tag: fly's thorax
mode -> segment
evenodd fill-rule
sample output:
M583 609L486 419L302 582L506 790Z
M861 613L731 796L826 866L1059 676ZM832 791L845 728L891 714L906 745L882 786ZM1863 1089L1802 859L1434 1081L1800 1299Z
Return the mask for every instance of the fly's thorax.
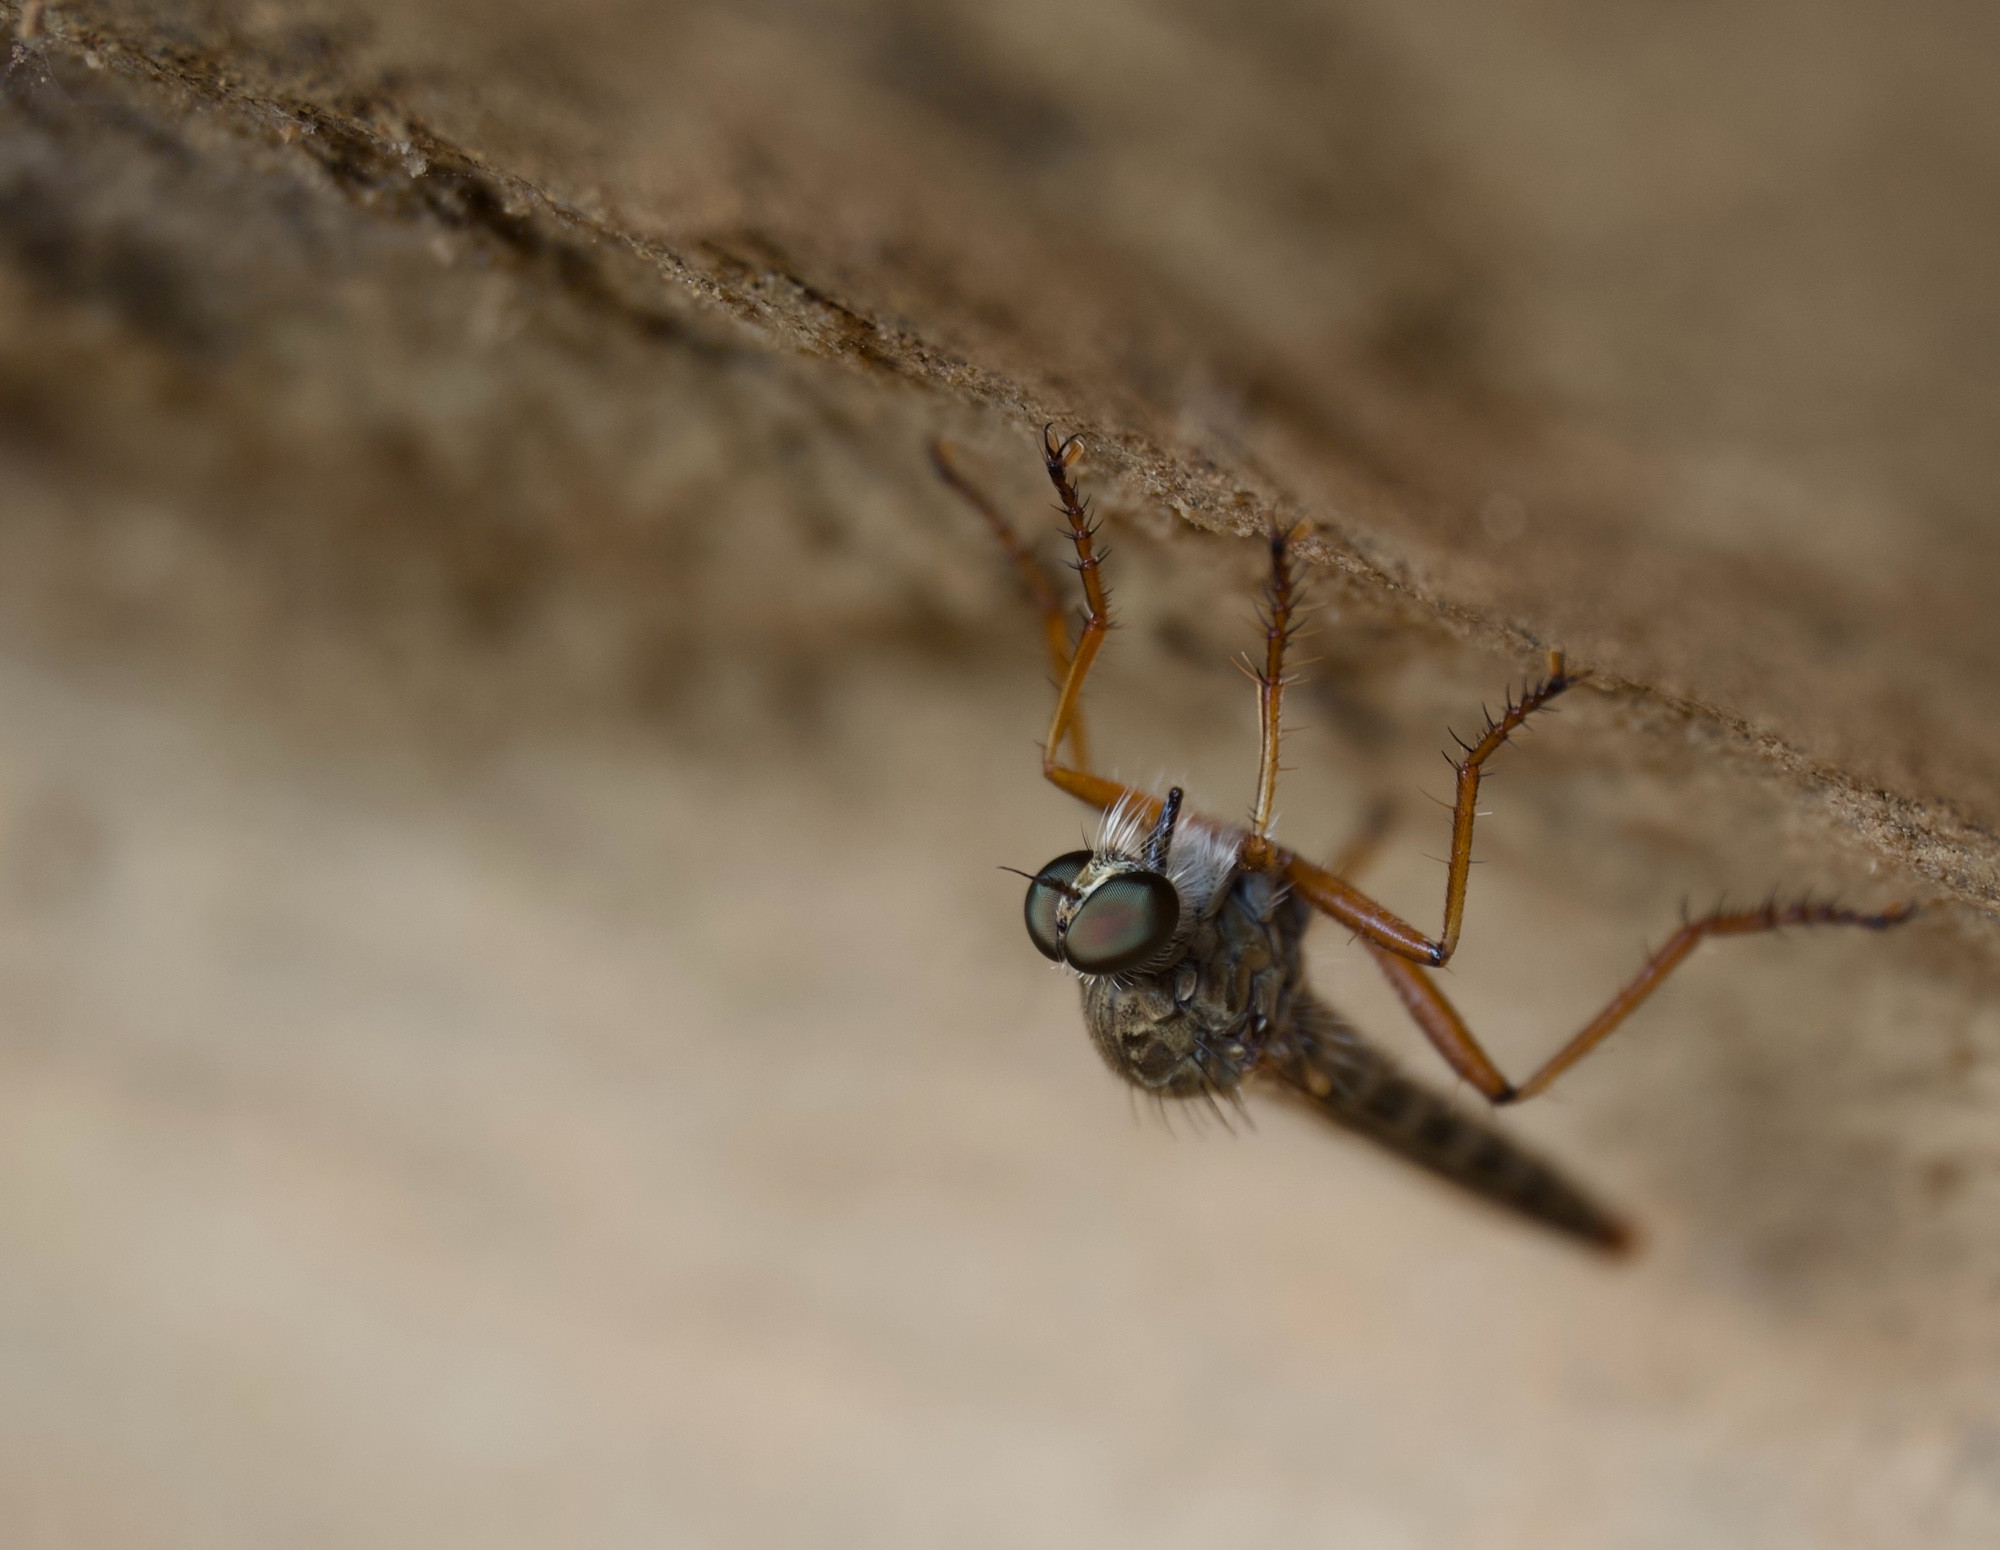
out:
M1195 918L1171 960L1140 973L1086 977L1083 986L1084 1017L1099 1053L1114 1072L1142 1089L1165 1096L1183 1097L1234 1090L1258 1061L1273 1031L1282 1027L1292 995L1301 981L1299 944L1305 912L1265 873L1238 873L1206 913Z

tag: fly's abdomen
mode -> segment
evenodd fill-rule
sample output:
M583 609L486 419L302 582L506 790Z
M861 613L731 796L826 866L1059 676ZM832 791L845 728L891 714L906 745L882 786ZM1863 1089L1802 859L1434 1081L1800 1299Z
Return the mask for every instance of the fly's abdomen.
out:
M1301 991L1293 1003L1288 1028L1266 1051L1261 1069L1336 1124L1363 1135L1430 1172L1507 1209L1613 1252L1630 1247L1630 1228L1546 1162L1494 1127L1412 1080L1333 1011Z

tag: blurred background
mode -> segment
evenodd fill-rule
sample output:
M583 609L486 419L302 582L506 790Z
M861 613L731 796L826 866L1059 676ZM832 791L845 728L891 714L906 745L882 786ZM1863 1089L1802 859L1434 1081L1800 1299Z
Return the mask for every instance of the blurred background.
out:
M1083 4L9 0L0 112L0 1541L18 1546L1331 1545L1358 1547L1989 1546L2000 1532L2000 702L2000 286L2000 13L1980 5L1091 0ZM1328 854L1380 800L1397 815L1370 886L1419 924L1438 909L1449 775L1436 752L1559 644L1596 672L1493 781L1452 994L1515 1073L1585 1018L1692 902L1800 891L1933 906L1895 936L1798 935L1712 946L1603 1053L1509 1123L1639 1219L1645 1254L1611 1267L1496 1217L1277 1106L1232 1131L1135 1106L1089 1050L1070 983L1023 941L1014 877L1077 843L1085 816L1035 775L1050 693L1035 624L978 521L934 482L923 449L938 434L1056 559L1034 437L1047 419L1084 434L1121 617L1088 701L1103 764L1229 815L1250 801L1256 707L1229 656L1249 643L1265 524L1310 523L1315 615L1280 804L1289 841ZM1356 948L1327 926L1313 944L1319 986L1440 1086Z

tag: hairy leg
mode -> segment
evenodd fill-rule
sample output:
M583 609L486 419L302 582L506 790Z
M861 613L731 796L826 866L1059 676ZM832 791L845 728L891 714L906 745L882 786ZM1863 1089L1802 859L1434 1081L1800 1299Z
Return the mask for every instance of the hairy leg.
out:
M1082 687L1111 624L1109 604L1101 573L1102 558L1095 549L1096 525L1089 521L1088 506L1070 480L1067 472L1081 454L1083 444L1075 435L1058 442L1048 426L1043 429L1044 466L1059 498L1077 560L1073 562L1086 596L1084 622L1069 659L1043 751L1044 775L1073 794L1083 795L1074 784L1060 776L1080 776L1085 784L1098 782L1085 768L1064 767L1059 760L1063 739L1080 714Z
M941 479L983 517L1016 569L1024 591L1039 614L1056 684L1060 685L1068 675L1071 657L1067 612L1051 577L990 498L959 469L946 442L935 440L929 447L932 464ZM1074 715L1069 730L1069 750L1077 767L1088 770L1090 761L1083 719Z
M1298 595L1291 575L1288 533L1274 533L1270 539L1273 567L1263 669L1254 675L1259 685L1261 738L1259 780L1252 830L1242 845L1245 866L1283 872L1302 897L1376 945L1417 963L1441 966L1455 949L1462 913L1480 774L1483 764L1530 715L1576 681L1552 655L1550 679L1510 704L1476 745L1462 745L1443 936L1434 940L1326 868L1315 866L1269 840L1279 763L1285 651L1293 634ZM1128 800L1147 824L1158 818L1161 800L1090 771L1081 719L1081 691L1112 621L1088 506L1068 475L1083 447L1075 435L1058 441L1045 426L1042 446L1045 468L1058 497L1086 599L1083 626L1072 646L1055 587L998 510L956 467L943 443L932 443L931 454L940 477L981 513L1014 562L1029 595L1040 613L1060 688L1043 751L1043 773L1053 784L1100 810ZM1190 819L1228 833L1230 827L1190 814ZM1074 763L1063 764L1061 754L1067 740Z
M1785 906L1773 903L1752 911L1713 913L1684 923L1597 1015L1517 1087L1506 1079L1428 972L1370 941L1365 944L1411 1017L1450 1067L1496 1105L1517 1102L1538 1095L1597 1046L1645 1002L1706 937L1755 934L1794 925L1850 925L1878 931L1910 919L1916 906L1903 903L1875 915L1807 901Z
M1264 845L1274 814L1275 792L1280 766L1282 694L1291 681L1284 672L1284 656L1296 629L1294 618L1298 598L1292 575L1289 552L1291 533L1274 528L1269 537L1271 572L1264 623L1266 640L1264 665L1252 675L1258 685L1260 726L1260 763L1252 821L1252 845Z
M1432 964L1441 966L1451 958L1459 939L1469 872L1477 798L1485 761L1533 714L1577 682L1582 675L1568 673L1561 652L1550 652L1547 677L1541 684L1525 689L1518 699L1510 698L1498 720L1487 714L1487 730L1477 743L1469 745L1457 738L1463 756L1455 763L1456 787L1443 923Z
M1042 616L1044 634L1060 692L1043 753L1044 778L1095 808L1106 810L1123 800L1131 803L1145 824L1157 820L1162 800L1092 773L1081 711L1082 686L1111 623L1108 596L1101 577L1102 557L1095 548L1096 529L1068 473L1083 448L1076 436L1057 441L1047 427L1042 434L1045 467L1059 497L1086 597L1083 628L1072 646L1064 609L1054 583L994 504L957 467L943 441L933 441L929 452L938 475L983 516L1014 563L1025 590ZM1073 763L1063 764L1060 753L1066 740Z

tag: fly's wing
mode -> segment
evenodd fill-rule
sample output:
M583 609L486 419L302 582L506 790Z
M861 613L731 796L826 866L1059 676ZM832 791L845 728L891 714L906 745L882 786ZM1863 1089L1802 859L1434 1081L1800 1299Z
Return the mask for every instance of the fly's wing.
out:
M1301 990L1284 1036L1267 1048L1261 1067L1265 1074L1340 1127L1361 1134L1428 1171L1495 1204L1610 1252L1624 1251L1631 1244L1629 1227L1550 1165L1485 1120L1473 1116L1413 1080L1334 1011Z

